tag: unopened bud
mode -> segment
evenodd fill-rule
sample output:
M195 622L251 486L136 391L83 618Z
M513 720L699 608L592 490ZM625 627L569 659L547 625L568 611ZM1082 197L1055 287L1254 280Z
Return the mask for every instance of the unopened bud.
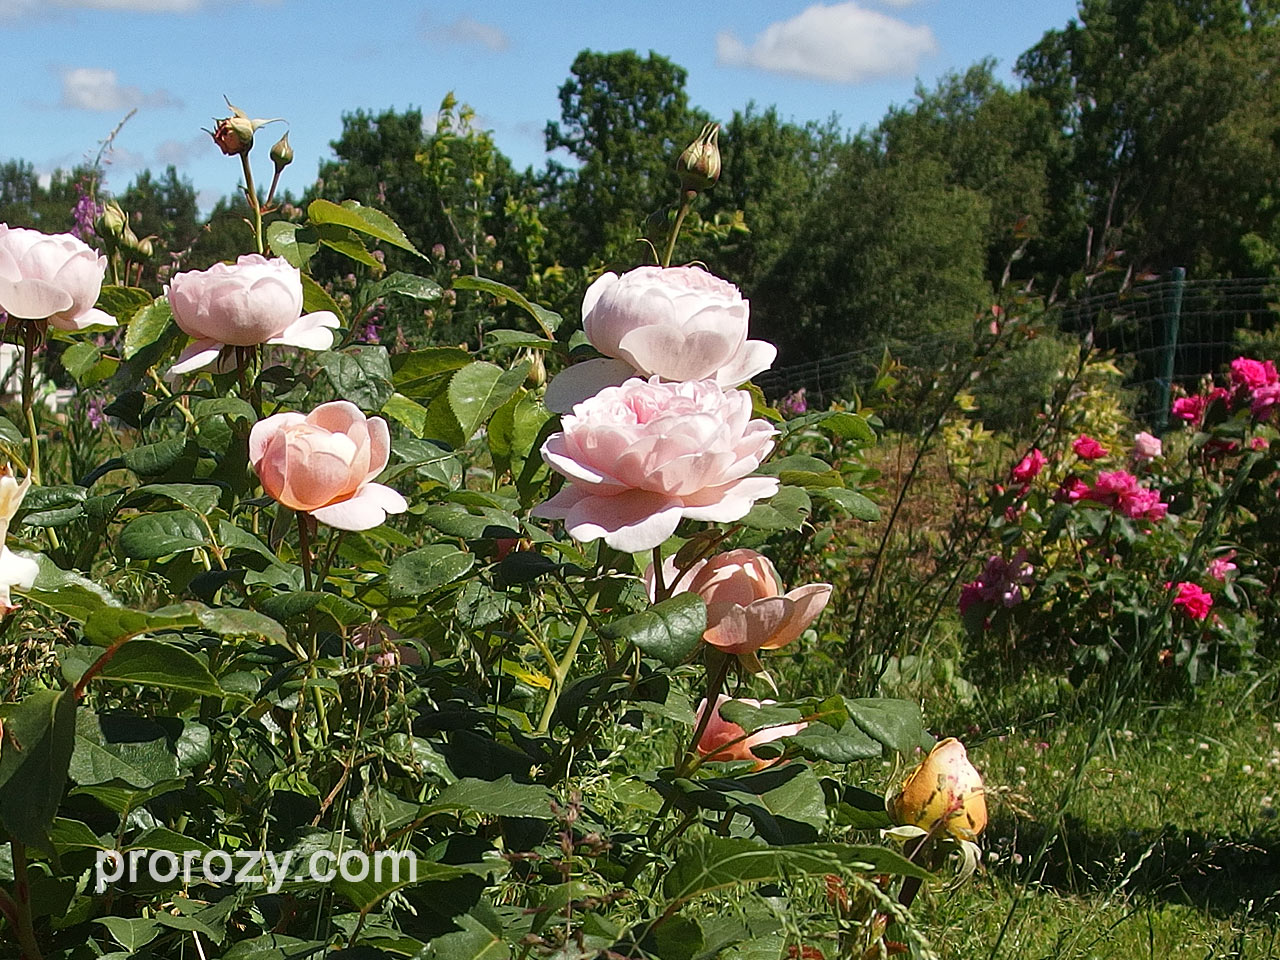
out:
M530 389L536 389L544 385L547 380L547 376L543 352L540 350L526 349L521 359L529 361L530 366L525 382Z
M287 131L276 144L271 148L270 157L274 164L277 171L281 170L292 162L294 158L294 152L289 142Z
M101 214L95 223L94 232L100 237L118 239L122 236L127 222L127 218L121 207L112 199L106 203Z
M148 236L138 240L134 248L140 257L144 259L150 259L154 252L154 248L153 244L154 236Z
M676 171L683 189L697 192L707 190L718 181L721 170L721 158L717 141L720 124L708 123L697 138L683 151L676 163Z
M251 119L242 111L227 100L227 105L232 111L232 117L215 120L216 128L211 134L214 141L226 156L246 155L252 148L255 131L262 126L280 119Z

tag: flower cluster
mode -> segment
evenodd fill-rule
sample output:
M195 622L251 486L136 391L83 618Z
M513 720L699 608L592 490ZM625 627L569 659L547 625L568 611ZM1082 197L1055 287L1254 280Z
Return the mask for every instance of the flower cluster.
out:
M1020 549L1010 561L998 556L990 556L979 578L961 587L959 607L962 616L977 603L989 607L1003 606L1007 608L1015 606L1025 599L1023 588L1033 583L1034 567L1028 562L1026 549Z
M1223 401L1228 411L1247 408L1255 420L1266 420L1280 404L1280 378L1273 360L1261 361L1241 356L1231 361L1229 377L1231 387L1215 386L1205 392L1176 398L1171 404L1172 416L1197 427L1203 424L1206 412L1215 401Z
M1161 501L1159 491L1143 486L1133 474L1123 470L1110 471L1100 471L1093 486L1073 487L1066 497L1070 500L1089 500L1111 507L1131 519L1161 520L1167 515L1168 503Z

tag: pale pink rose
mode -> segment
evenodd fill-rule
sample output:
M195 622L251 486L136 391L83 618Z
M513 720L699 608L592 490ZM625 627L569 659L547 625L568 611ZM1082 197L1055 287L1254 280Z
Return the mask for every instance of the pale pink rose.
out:
M606 272L587 289L582 307L584 332L592 345L607 358L577 364L562 372L549 386L544 401L549 408L561 413L604 388L635 376L648 377L655 375L670 381L714 380L723 387L734 387L769 368L776 356L776 348L767 342L747 340L749 305L736 286L700 268L643 266L621 275Z
M354 531L370 529L384 522L388 513L403 513L408 507L403 496L391 488L371 481L387 466L391 438L385 419L367 418L355 405L343 400L321 404L306 416L293 412L276 414L255 424L249 438L250 460L267 494L286 507L311 514L317 520L335 528Z
M726 552L698 562L675 582L673 593L696 592L706 602L707 626L703 636L706 642L730 654L750 654L762 649L777 649L795 640L824 609L832 593L832 585L824 583L810 584L783 593L780 577L769 559L753 550L743 548ZM663 563L663 580L669 587L678 575L674 557L668 557ZM643 575L651 599L656 599L656 582L651 564Z
M798 733L808 726L807 722L774 726L762 729L744 738L745 731L741 727L720 717L720 708L732 699L724 694L719 694L714 710L696 746L697 753L708 759L721 762L751 760L758 770L778 762L780 757L769 760L758 758L752 751L753 747L772 742ZM774 702L737 697L736 701L757 708ZM700 724L708 703L704 698L699 704L695 719L695 727Z
M772 497L779 485L777 478L750 476L773 448L775 431L766 421L751 419L752 401L745 391L725 390L711 380L664 384L655 376L649 380L631 379L576 405L562 420L562 430L552 435L540 449L545 462L569 480L555 496L534 508L533 516L563 520L570 535L581 542L602 538L612 548L634 553L657 546L671 536L682 518L723 523L743 518L758 499Z
M76 331L92 325L116 326L116 320L108 314L93 307L99 296L108 260L72 234L48 235L35 230L9 227L0 223L0 309L17 318L31 320L48 320L51 326L66 331Z
M333 344L332 329L340 325L339 318L330 311L320 311L302 316L303 292L300 271L281 258L269 259L257 254L241 256L234 265L219 263L204 271L179 272L165 288L176 324L195 340L179 356L170 373L187 373L215 362L224 346L248 347L263 344L280 344L315 350L328 350Z
M1206 571L1208 576L1221 582L1226 581L1231 573L1238 569L1236 564L1232 562L1236 555L1236 551L1230 549L1227 553L1213 559L1208 563Z
M1148 432L1138 432L1134 437L1133 458L1140 460L1150 460L1162 456L1162 444L1161 440Z

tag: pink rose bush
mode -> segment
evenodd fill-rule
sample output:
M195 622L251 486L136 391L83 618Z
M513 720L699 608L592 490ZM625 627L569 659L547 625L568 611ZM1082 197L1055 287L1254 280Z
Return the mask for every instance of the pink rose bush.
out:
M386 420L366 417L355 405L343 400L319 405L306 416L295 412L276 414L256 423L249 436L250 460L267 494L287 508L308 513L320 522L339 529L354 531L371 529L385 522L387 514L403 513L408 507L404 497L393 489L372 481L387 466L390 450L390 436Z
M718 762L741 761L753 761L757 769L762 769L778 762L779 758L764 760L754 754L752 748L798 734L809 725L805 722L773 726L758 731L748 736L741 727L722 718L719 713L724 704L734 699L720 693L704 730L695 747L700 756ZM696 715L695 726L701 725L707 706L707 700L703 699L699 704ZM761 701L748 698L737 698L736 701L758 708L774 701Z
M116 326L116 320L108 314L93 307L99 296L108 260L72 234L48 235L35 230L9 227L0 223L0 309L17 318L29 320L47 320L51 326L64 331L77 331L93 325Z
M682 518L726 523L744 517L756 500L773 496L780 484L776 478L750 476L773 449L775 430L765 421L751 419L752 401L745 391L725 390L711 380L664 384L655 376L648 381L631 379L578 404L541 448L543 460L569 481L558 493L532 510L534 516L563 520L570 535L581 542L602 538L612 548L633 553L654 548L671 536Z
M544 401L550 410L563 412L607 386L617 385L632 377L657 377L669 381L713 380L723 387L736 387L772 365L777 349L767 342L747 340L749 305L736 286L699 268L643 266L621 275L606 272L587 289L582 307L584 332L592 345L606 358L578 363L559 374L548 387Z
M1167 515L1168 504L1161 501L1159 491L1142 486L1134 475L1123 470L1099 472L1095 485L1083 492L1080 499L1097 502L1112 508L1132 519L1161 520Z
M268 259L258 254L241 256L234 265L219 263L204 271L179 272L165 288L176 325L195 340L180 355L170 374L181 374L200 369L216 361L223 348L278 344L314 350L328 350L333 344L332 328L340 326L339 318L328 310L302 315L303 293L300 271L281 258Z
M663 563L663 581L675 593L693 592L702 597L707 606L707 625L703 640L728 654L742 655L780 648L795 640L818 616L827 605L833 588L827 583L809 584L783 593L780 576L769 559L753 550L737 549L700 561L680 576L673 557ZM645 572L644 578L651 599L655 599L656 580L652 563Z
M1280 404L1280 376L1273 360L1261 361L1241 356L1231 361L1229 376L1231 388L1214 387L1205 394L1198 394L1175 399L1170 410L1174 416L1190 424L1201 425L1208 407L1216 400L1222 399L1230 412L1248 407L1253 420L1267 420Z
M1080 459L1088 461L1100 459L1106 456L1108 452L1097 440L1087 435L1081 435L1075 439L1072 445L1073 450Z

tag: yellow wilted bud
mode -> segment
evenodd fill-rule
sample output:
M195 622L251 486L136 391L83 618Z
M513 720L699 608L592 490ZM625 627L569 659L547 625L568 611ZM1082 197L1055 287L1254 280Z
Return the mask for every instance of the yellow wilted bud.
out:
M888 815L898 824L915 826L931 832L942 831L962 840L974 841L986 826L988 820L983 779L969 761L964 745L956 738L947 738L937 744L923 762L908 774L896 793L887 802Z
M682 189L697 192L707 190L718 181L721 171L721 158L717 142L719 129L719 124L707 123L697 138L683 152L676 162L676 172L680 179Z

